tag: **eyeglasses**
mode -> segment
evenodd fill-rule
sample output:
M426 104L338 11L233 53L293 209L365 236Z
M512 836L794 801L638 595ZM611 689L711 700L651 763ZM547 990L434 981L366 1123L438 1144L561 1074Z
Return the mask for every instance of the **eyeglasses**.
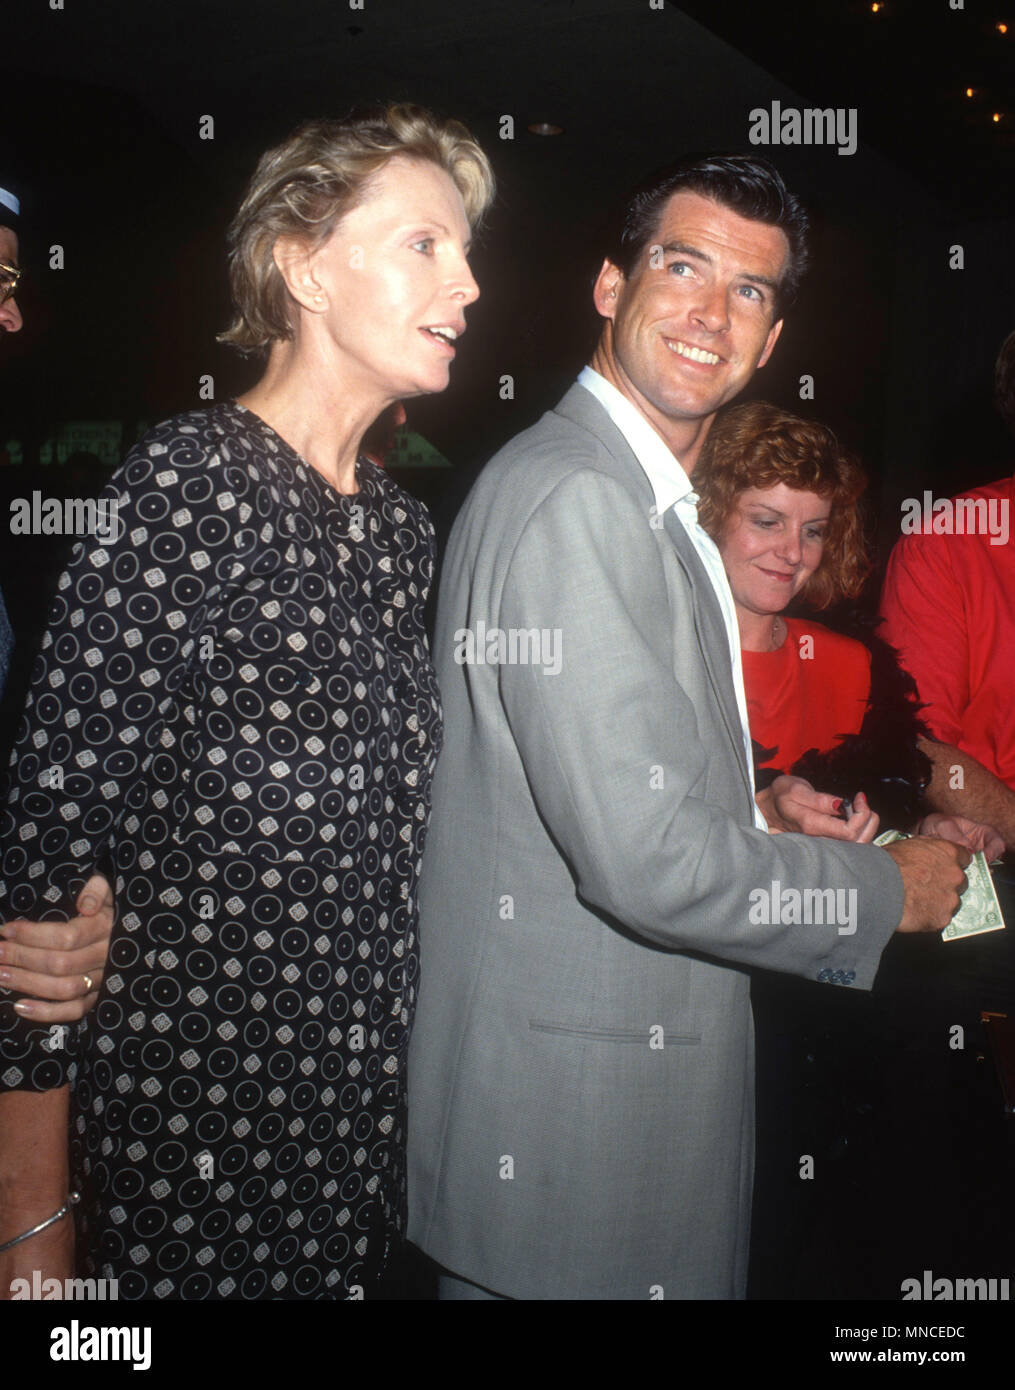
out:
M14 296L24 272L19 268L0 262L0 305Z

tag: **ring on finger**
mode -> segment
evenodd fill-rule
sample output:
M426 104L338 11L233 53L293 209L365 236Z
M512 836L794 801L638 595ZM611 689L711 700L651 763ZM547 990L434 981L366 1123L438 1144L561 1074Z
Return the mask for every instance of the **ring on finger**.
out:
M85 986L85 993L86 995L92 992L94 988L94 984L91 977L88 974L83 975L83 979Z

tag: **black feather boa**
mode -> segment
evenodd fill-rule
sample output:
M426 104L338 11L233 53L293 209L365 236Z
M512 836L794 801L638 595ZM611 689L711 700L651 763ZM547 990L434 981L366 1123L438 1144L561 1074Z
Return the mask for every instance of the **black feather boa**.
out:
M837 612L832 622L823 614L820 621L832 630L861 642L871 653L871 689L866 713L859 733L842 738L834 749L823 751L811 748L788 771L805 778L820 791L851 799L862 790L881 821L882 829L911 830L918 819L930 811L923 798L932 770L929 758L917 748L917 739L933 737L919 716L921 707L913 679L901 666L894 648L875 633L881 618L855 609ZM783 769L759 768L757 764L778 752L753 743L758 790L768 787Z

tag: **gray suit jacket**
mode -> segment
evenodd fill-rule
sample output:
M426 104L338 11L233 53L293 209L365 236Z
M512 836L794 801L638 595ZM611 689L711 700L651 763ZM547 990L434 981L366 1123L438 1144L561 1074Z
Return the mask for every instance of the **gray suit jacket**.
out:
M723 620L707 575L677 519L652 525L652 488L625 440L593 396L575 385L558 406L502 450L483 472L455 524L444 568L434 654L444 698L446 739L435 781L432 819L421 884L421 987L410 1052L409 1094L410 1238L451 1271L503 1294L525 1298L730 1298L744 1295L753 1168L754 1094L753 1035L746 964L870 989L882 949L902 916L902 877L881 849L756 831ZM749 893L794 887L856 891L859 928L852 936L827 923L756 922ZM501 663L461 658L491 654L491 628L556 632L563 647L559 674L528 660L518 640ZM461 629L483 636L487 638L471 653Z

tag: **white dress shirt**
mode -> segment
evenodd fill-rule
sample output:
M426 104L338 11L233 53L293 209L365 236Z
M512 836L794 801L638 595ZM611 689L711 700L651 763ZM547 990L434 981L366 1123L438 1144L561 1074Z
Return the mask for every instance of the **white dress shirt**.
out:
M729 643L733 684L741 720L747 769L753 795L754 787L753 758L743 677L739 632L733 598L718 548L699 523L697 508L699 498L679 462L661 437L640 412L618 389L587 365L579 375L578 382L600 402L631 448L649 480L654 493L657 513L660 518L672 507L696 551L713 586L725 624ZM767 825L755 801L754 814L757 827L767 831Z

